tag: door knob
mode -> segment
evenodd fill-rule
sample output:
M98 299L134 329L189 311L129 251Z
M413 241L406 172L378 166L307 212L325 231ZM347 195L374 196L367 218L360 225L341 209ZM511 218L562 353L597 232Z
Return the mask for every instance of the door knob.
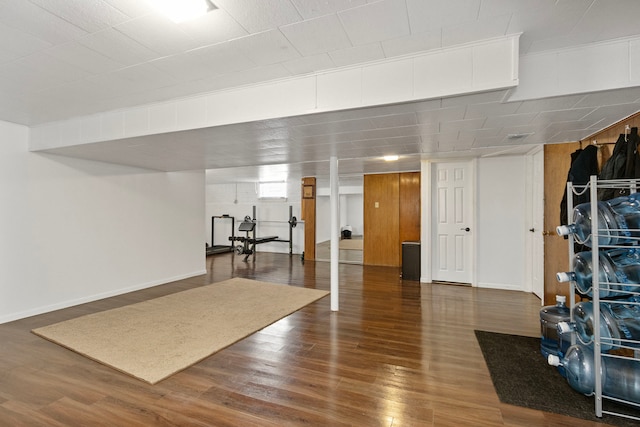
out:
M464 227L459 229L467 232L471 231L470 230L470 228L468 227Z

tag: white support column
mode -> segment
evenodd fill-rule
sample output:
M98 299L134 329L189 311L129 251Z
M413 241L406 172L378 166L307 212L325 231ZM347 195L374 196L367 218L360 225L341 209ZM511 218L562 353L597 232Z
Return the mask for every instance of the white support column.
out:
M331 311L339 311L339 238L340 232L339 215L340 211L339 206L338 160L336 156L330 157L330 211L331 209L330 224L331 235L330 244L330 271Z

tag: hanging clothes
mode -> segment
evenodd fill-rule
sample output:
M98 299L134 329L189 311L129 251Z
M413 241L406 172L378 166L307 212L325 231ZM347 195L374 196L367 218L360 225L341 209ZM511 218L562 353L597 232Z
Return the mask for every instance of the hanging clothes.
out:
M576 150L572 155L572 161L567 178L567 182L571 182L575 185L584 185L588 183L592 175L598 175L598 164L597 159L598 149L595 145L590 145L583 149ZM560 224L564 225L568 224L567 199L566 186L561 204L560 213ZM573 204L574 208L578 204L585 203L590 201L590 193L587 191L580 195L573 194Z
M640 157L637 148L640 138L638 135L638 127L631 128L630 134L620 134L618 139L615 144L613 152L611 156L603 166L602 170L598 178L600 180L625 179L636 179L640 178ZM598 200L607 200L624 195L629 194L629 189L598 189Z

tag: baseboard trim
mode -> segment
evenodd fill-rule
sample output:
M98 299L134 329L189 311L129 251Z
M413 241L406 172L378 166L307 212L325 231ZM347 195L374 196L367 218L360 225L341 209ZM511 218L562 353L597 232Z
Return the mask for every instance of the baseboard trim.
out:
M128 287L75 299L35 308L16 313L12 313L0 317L0 324L6 323L17 320L75 306L78 305L95 301L140 290L156 286L205 274L208 273L206 269L171 277L147 282Z

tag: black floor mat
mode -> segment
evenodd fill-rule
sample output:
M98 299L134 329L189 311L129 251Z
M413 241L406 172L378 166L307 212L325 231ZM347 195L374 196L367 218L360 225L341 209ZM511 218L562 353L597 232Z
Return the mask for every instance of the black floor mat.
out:
M601 422L621 427L638 426L640 422L606 414L601 419L595 416L594 398L586 396L572 389L565 379L560 375L555 367L548 365L540 350L540 338L503 334L476 330L475 333L500 401L507 404L556 413L582 419ZM640 410L605 400L604 405L605 410L625 413L640 417Z

